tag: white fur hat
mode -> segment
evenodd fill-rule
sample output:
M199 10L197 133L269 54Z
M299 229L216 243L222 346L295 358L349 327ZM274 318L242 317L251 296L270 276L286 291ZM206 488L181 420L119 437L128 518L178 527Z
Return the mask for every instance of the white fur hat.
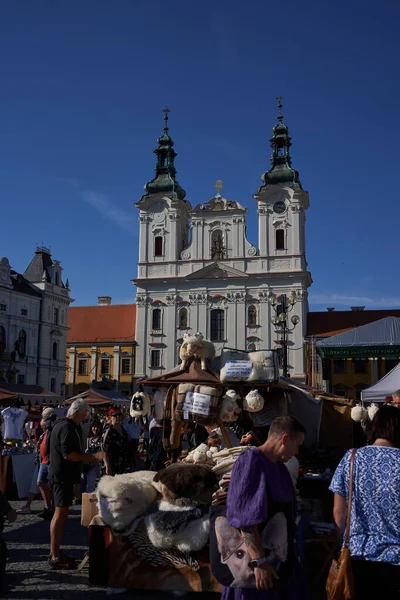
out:
M264 398L259 394L258 390L251 390L244 399L243 404L243 410L250 412L258 412L262 410L264 406Z
M366 408L362 406L360 404L355 406L351 409L351 417L353 421L358 422L363 422L367 420L368 413Z
M377 404L373 403L368 407L367 412L368 410L368 418L371 420L369 421L373 421L374 418L379 409L379 407Z

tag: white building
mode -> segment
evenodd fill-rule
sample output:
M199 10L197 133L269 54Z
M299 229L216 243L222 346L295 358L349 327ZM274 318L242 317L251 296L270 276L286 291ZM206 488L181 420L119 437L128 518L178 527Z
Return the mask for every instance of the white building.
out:
M64 395L66 360L66 352L68 325L68 308L71 301L68 282L64 285L62 278L62 269L59 261L53 261L49 250L44 247L38 247L31 262L23 275L15 272L11 267L7 258L0 258L0 388L2 382L39 385L60 395Z
M308 309L307 289L311 283L305 255L305 212L309 206L308 193L302 189L298 173L292 169L289 151L291 140L281 114L273 130L271 168L262 177L263 184L254 196L258 212L258 243L246 238L246 209L239 202L225 199L221 194L222 182L216 184L217 194L209 200L192 207L176 179L174 143L169 135L168 117L166 112L164 134L158 139L156 177L145 185L146 193L136 205L139 211L140 233L138 275L134 283L137 287L136 352L136 377L157 375L176 367L180 343L185 333L199 331L214 342L218 356L224 346L239 349L269 349L281 346L280 334L271 322L277 311L270 303L275 296L285 296L287 306L293 307L289 316L297 315L299 323L287 333L288 369L292 377L304 377L305 371L303 347Z

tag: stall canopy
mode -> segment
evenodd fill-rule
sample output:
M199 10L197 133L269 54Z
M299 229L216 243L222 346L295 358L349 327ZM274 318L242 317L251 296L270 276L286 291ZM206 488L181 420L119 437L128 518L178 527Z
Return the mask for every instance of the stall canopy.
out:
M200 361L189 359L184 370L178 367L160 376L140 380L137 382L145 386L160 387L165 387L171 385L177 385L181 383L186 383L190 382L197 385L214 385L221 386L221 382L217 374L210 370L205 371L201 369Z
M74 401L78 399L83 399L90 406L95 406L102 407L111 406L115 404L128 406L130 403L130 398L121 393L114 390L103 390L90 388L90 389L83 392L67 400L64 404L70 405Z
M375 384L361 392L361 397L363 401L372 402L383 402L387 396L391 396L396 391L400 388L400 363Z
M33 404L38 403L42 404L43 403L54 404L62 401L62 397L54 393L47 390L41 386L36 385L9 383L0 383L0 402L3 404L7 402L11 402L15 399L19 399L25 403L29 401ZM9 398L6 400L6 394L9 394Z
M356 357L365 358L377 356L382 357L391 357L400 355L400 318L391 316L325 339L317 342L316 345L323 357L338 357L336 358Z

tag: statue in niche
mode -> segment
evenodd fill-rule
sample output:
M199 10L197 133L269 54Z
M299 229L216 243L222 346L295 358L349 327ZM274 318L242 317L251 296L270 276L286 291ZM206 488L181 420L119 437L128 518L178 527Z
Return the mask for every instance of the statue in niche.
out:
M225 259L225 249L223 243L222 233L221 230L216 230L212 232L211 245L211 258L215 260Z

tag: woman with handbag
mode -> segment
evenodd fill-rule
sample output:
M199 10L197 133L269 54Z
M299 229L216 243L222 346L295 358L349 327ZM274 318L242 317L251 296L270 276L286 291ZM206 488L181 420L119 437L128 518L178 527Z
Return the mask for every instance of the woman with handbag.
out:
M346 530L344 546L348 546L351 557L352 584L343 597L359 600L376 600L381 597L390 600L400 599L400 414L400 410L391 406L382 406L374 417L370 432L370 445L359 449L355 452L351 450L345 455L336 470L329 489L334 493L334 519L338 534L342 540ZM327 588L330 598L341 597L332 595ZM350 507L346 505L350 494ZM354 483L350 491L350 479ZM352 454L354 463L351 470Z

